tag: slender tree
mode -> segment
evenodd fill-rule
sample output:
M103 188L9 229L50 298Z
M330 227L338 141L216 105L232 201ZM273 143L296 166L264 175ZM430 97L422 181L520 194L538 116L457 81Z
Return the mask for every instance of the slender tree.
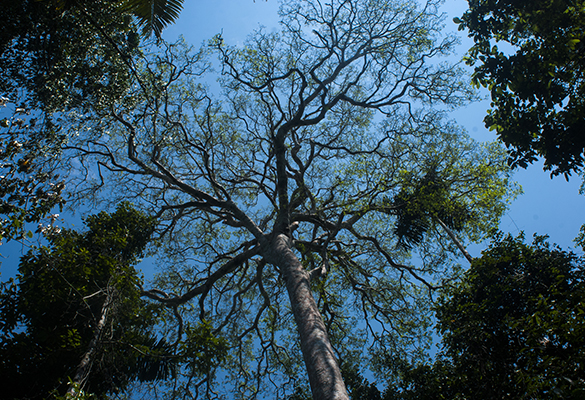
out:
M4 283L0 299L0 325L2 332L0 343L0 381L3 388L2 399L47 399L54 393L64 395L67 388L70 395L76 395L80 389L100 396L123 389L133 379L157 379L169 374L171 366L169 359L154 357L157 340L152 336L158 313L156 305L149 305L140 299L140 279L134 267L153 229L153 220L133 209L127 204L123 204L112 214L103 213L87 218L88 232L80 233L51 227L47 228L49 247L31 250L21 261L17 280ZM163 350L164 343L160 342L157 350Z
M155 287L142 295L177 309L183 319L204 319L231 344L225 374L195 375L186 370L183 382L168 384L176 397L215 397L230 389L237 398L285 397L303 382L301 353L314 399L347 399L339 363L354 366L362 360L367 347L416 352L428 324L425 295L449 275L448 258L455 246L434 217L441 206L456 205L467 216L458 224L451 224L463 240L480 238L495 227L509 197L516 193L509 180L502 148L475 143L455 126L444 121L440 108L458 105L471 97L458 69L435 59L450 52L456 39L440 37L441 17L433 0L420 6L408 2L348 1L294 1L281 5L282 30L278 33L255 32L242 47L228 47L218 35L202 52L192 52L181 42L147 54L126 97L81 116L71 124L69 183L80 198L132 199L157 215L167 269ZM440 176L441 196L424 198L428 213L422 237L417 237L413 249L422 254L420 266L407 262L412 251L401 246L394 227L403 205L398 194L407 192L432 169ZM202 76L210 67L204 56L210 50L219 56L221 92L216 100L204 86Z

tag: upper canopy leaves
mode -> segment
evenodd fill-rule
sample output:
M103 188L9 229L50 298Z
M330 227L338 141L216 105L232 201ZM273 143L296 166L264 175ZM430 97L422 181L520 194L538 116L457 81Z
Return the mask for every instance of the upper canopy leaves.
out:
M585 148L585 57L585 3L581 0L520 1L492 0L469 0L469 10L457 21L460 30L467 29L475 44L469 51L468 64L476 66L473 78L475 83L490 88L493 108L485 119L486 126L496 130L499 137L510 149L510 161L512 165L524 167L539 157L544 157L545 167L555 175L563 174L567 177L572 171L580 171L583 167ZM504 46L497 47L498 42L504 42Z

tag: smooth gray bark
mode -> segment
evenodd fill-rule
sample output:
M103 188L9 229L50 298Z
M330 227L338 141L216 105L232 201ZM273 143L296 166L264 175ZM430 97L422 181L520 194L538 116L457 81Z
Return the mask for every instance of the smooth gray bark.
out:
M337 360L327 334L326 328L310 289L309 275L290 248L289 239L286 235L282 234L273 239L270 247L266 252L268 261L279 267L285 281L293 312L300 336L301 348L310 383L313 399L318 400L345 400L349 399Z

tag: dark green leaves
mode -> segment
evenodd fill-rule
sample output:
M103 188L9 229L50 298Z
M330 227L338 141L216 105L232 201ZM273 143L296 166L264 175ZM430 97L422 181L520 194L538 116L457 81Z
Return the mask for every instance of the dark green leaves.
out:
M125 59L132 56L137 44L132 38L134 29L129 15L124 15L117 10L113 2L106 0L85 1L82 7L77 3L54 4L50 1L21 0L4 9L4 22L7 27L0 35L0 68L3 72L0 78L0 92L14 101L25 101L29 108L38 108L48 112L57 112L73 108L94 105L104 98L117 99L126 88L129 70Z
M492 98L492 108L485 120L486 125L497 132L498 136L509 147L510 163L514 166L525 167L539 157L544 157L545 168L553 173L567 176L573 171L580 171L583 167L585 147L585 66L583 55L585 40L585 3L581 0L555 0L546 2L490 0L469 1L470 9L459 19L455 18L460 30L467 29L475 44L469 51L468 65L476 65L473 81L490 89ZM493 45L498 42L505 42L511 46L500 46L504 52Z
M411 187L403 187L390 203L393 212L397 217L395 224L394 232L398 238L398 244L407 249L421 242L427 230L439 220L446 224L449 228L459 231L463 229L465 223L471 220L471 212L466 209L465 205L453 198L450 192L449 183L437 174L436 170L432 169L417 182L413 182Z
M159 38L163 29L168 25L174 23L179 16L182 9L183 0L122 0L120 7L121 11L130 12L137 17L139 24L143 29L143 33L147 35L153 32Z
M401 378L399 387L389 387L385 395L385 399L582 399L585 394L583 382L585 359L582 349L585 345L585 309L583 302L585 295L585 271L583 259L548 244L544 237L536 237L532 245L525 244L523 238L497 237L488 250L484 251L481 258L475 259L460 283L448 290L438 304L437 311L438 327L443 336L443 350L432 364L407 365L398 363L396 370Z
M186 338L182 346L183 359L186 361L187 365L193 375L203 377L213 372L213 370L227 359L227 352L229 348L227 340L214 334L211 324L205 321L193 326L188 326L185 330Z
M156 322L156 308L139 299L141 280L133 266L147 243L153 228L153 220L132 208L129 204L121 204L114 214L101 213L86 220L90 231L83 233L67 230L49 235L50 246L32 250L21 260L17 283L5 283L0 299L2 337L0 339L0 381L8 398L43 398L56 388L62 394L68 383L68 376L73 379L84 356L91 353L90 361L92 366L89 375L82 378L83 390L100 394L121 389L137 374L136 366L146 358L152 361L157 349L150 355L146 349L153 343L161 343L152 337L152 327ZM155 357L158 364L150 367L159 373L143 375L148 378L161 376L167 367Z
M579 380L583 375L583 353L585 326L583 322L585 287L583 261L572 254L550 246L542 237L536 238L532 246L524 244L521 239L508 237L492 245L473 266L464 284L453 291L453 297L441 306L438 313L441 329L446 333L445 342L449 347L448 353L455 357L459 370L469 377L469 385L479 373L482 377L481 383L474 390L484 392L481 398L500 397L509 392L518 399L528 395L534 398L576 398L574 390L580 390L583 396L583 387Z
M579 398L585 394L581 378L585 372L583 352L585 328L584 319L585 277L582 259L551 246L541 237L537 237L532 245L525 244L522 239L507 237L497 241L475 261L461 284L450 291L439 306L437 316L446 347L446 355L450 357L455 367L454 376L460 377L457 390L469 397L481 399L508 398Z

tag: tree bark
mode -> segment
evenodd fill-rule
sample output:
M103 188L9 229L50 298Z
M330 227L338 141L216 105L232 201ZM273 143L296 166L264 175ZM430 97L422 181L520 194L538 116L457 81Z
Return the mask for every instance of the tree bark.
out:
M301 348L309 379L313 400L345 400L349 399L337 360L327 334L326 328L311 292L308 274L290 248L288 237L282 234L273 239L270 247L266 252L266 260L278 266L285 281L293 312L300 336Z
M111 304L111 296L109 289L101 310L100 318L94 331L94 335L88 346L88 348L77 368L76 372L67 392L67 398L75 399L79 395L78 391L82 389L82 387L88 376L91 368L92 357L96 351L103 330L106 324L108 312Z

